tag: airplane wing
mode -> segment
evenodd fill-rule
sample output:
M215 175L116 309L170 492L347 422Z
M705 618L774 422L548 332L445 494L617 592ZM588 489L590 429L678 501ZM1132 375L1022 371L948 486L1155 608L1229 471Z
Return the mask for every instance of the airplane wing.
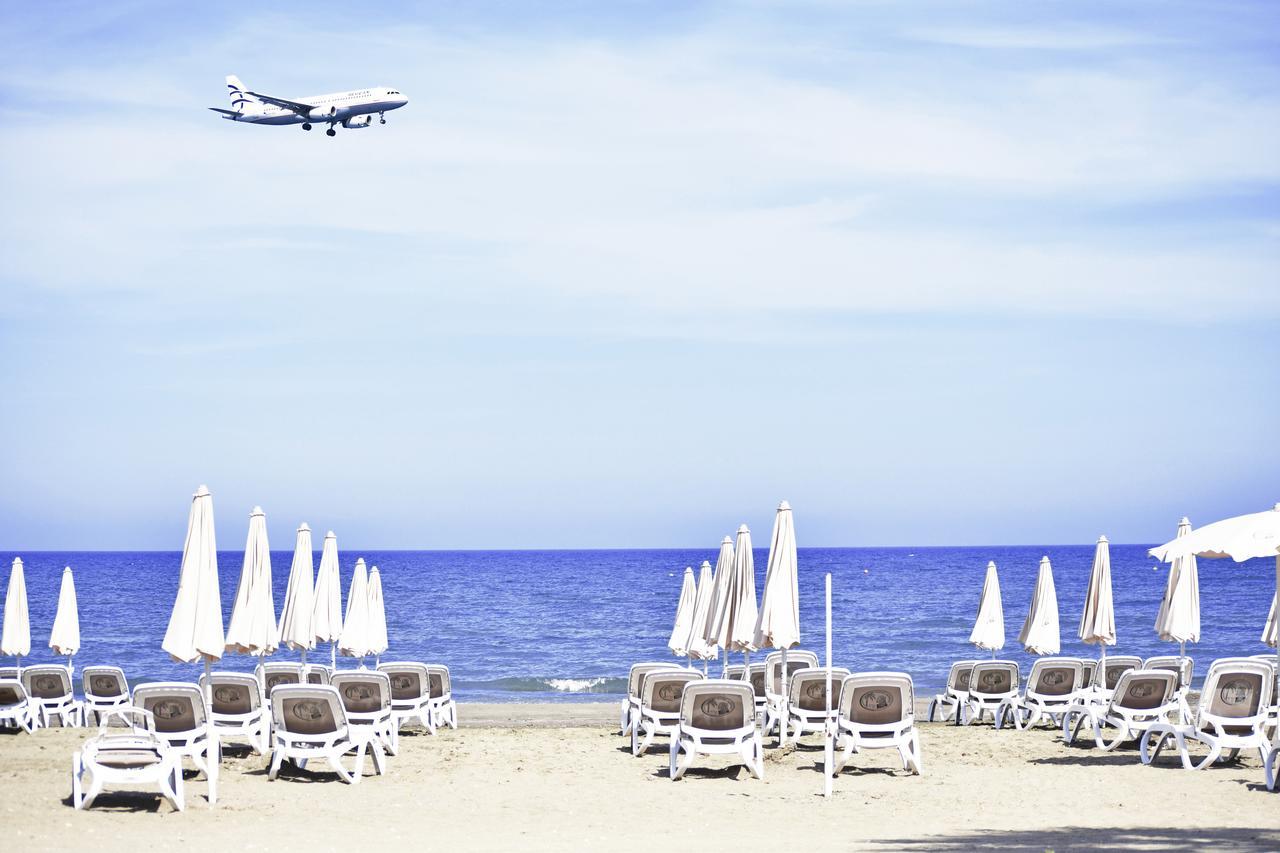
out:
M219 108L207 108L213 111L221 114L225 117L234 118L242 114L233 111Z
M273 97L254 92L246 92L250 95L266 103L285 109L289 110L301 116L305 116L313 110L313 106L301 103Z

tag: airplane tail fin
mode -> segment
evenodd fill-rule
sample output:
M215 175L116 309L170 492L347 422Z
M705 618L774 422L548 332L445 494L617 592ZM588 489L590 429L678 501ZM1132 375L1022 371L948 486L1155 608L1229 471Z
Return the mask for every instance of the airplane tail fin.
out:
M261 102L255 97L246 91L238 77L234 75L227 75L226 82L232 110L237 113L253 112L261 107Z

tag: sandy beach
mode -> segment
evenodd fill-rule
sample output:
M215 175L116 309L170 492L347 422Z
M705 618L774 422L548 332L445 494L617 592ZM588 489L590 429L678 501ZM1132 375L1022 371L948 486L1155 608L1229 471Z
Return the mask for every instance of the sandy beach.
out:
M763 782L717 758L704 758L678 783L668 781L666 743L634 759L616 730L615 704L467 704L460 707L461 729L432 736L408 731L386 777L367 775L357 787L343 784L320 766L267 781L264 758L232 746L224 763L217 808L208 808L205 780L188 777L186 813L178 814L154 794L104 794L92 810L78 813L69 806L69 756L87 733L69 728L0 735L0 800L7 843L13 848L123 850L182 848L189 850L418 849L525 850L690 848L755 849L769 833L785 833L787 849L824 850L1112 849L1117 850L1280 850L1280 807L1261 789L1262 773L1257 757L1195 774L1174 766L1142 767L1133 749L1110 753L1065 747L1053 731L1018 732L921 724L926 775L916 778L901 772L894 756L872 753L836 781L832 800L822 798L818 740L785 754L770 749Z

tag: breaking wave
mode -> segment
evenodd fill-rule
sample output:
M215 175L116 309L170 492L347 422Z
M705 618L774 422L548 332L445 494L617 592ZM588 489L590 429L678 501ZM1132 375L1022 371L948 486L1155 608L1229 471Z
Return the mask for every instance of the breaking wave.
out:
M484 681L457 681L458 686L474 690L480 690L525 693L559 693L620 695L626 693L628 679L615 677L555 678L509 677Z

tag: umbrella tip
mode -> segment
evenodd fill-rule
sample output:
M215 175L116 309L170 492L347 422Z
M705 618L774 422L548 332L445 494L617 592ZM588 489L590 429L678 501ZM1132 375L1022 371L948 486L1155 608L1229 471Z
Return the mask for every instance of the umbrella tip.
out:
M1280 502L1277 502L1273 508L1273 512L1274 511L1280 512Z
M745 533L749 533L749 529L747 524L743 523L738 529L739 534Z
M702 567L705 568L711 568L711 564L710 564L709 560L704 560L702 563Z
M1189 517L1185 516L1180 520L1180 525L1190 525Z
M333 530L329 530L326 534L326 538L336 538L336 535Z
M726 535L722 541L722 544L732 544L733 540L731 536Z
M791 507L788 501L784 500L779 503L778 510L781 511L790 511Z
M210 495L210 492L207 485L201 484L197 489L195 493L194 497L202 497Z
M299 524L298 530L299 532L304 531L309 531L310 529L308 524L304 521Z
M21 557L15 557L13 561L13 567L21 567L23 564Z
M988 564L988 568L991 569L995 569L996 567L994 560L990 560Z
M256 516L264 516L265 514L260 506L254 506L251 512L251 517Z
M1099 544L1104 544L1108 542L1108 538L1104 535L1100 535L1098 541Z

